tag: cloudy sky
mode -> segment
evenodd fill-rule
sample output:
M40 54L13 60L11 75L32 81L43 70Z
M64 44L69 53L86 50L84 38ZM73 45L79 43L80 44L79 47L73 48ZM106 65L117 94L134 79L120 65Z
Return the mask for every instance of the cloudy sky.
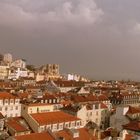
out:
M30 64L32 63L36 65L51 63L56 63L60 64L61 72L70 73L80 73L81 75L85 75L94 79L129 79L140 80L140 25L140 0L0 0L0 53L12 53L15 58L25 58Z

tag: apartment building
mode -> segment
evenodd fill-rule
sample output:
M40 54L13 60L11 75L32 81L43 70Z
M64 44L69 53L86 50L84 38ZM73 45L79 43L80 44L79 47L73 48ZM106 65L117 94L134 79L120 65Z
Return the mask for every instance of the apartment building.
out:
M5 92L1 92L0 95L0 112L1 112L3 116L8 117L14 117L21 116L21 106L19 97L18 97L6 92L5 94Z
M32 104L28 105L22 105L22 115L28 123L34 132L39 132L47 131L48 129L52 131L56 131L63 130L65 128L79 128L83 127L83 125L81 119L58 110L54 104Z
M84 125L84 126L88 124L89 122L93 122L95 125L95 126L99 127L103 129L108 127L109 121L109 110L108 108L104 103L100 102L100 103L89 104L81 105L76 106L78 105L67 106L61 109L67 113L71 114L75 116L76 116L81 119Z

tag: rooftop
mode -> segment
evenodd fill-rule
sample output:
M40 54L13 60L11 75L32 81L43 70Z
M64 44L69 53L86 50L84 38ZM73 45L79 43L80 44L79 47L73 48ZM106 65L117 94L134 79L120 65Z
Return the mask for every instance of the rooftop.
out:
M135 107L129 106L129 108L126 114L133 114L140 113L140 107Z
M135 131L139 131L140 133L140 121L131 121L131 122L125 125L123 125L123 128L128 130Z
M64 140L96 140L96 138L94 136L90 135L90 133L84 128L79 128L81 129L77 129L79 134L79 137L75 138L74 139L71 132L70 134L70 130L62 130L55 133L57 137L62 137L66 139Z
M74 116L68 114L61 111L55 111L57 112L53 112L39 113L31 114L31 115L33 118L34 119L39 123L39 125L55 124L58 123L67 122L80 120L80 119Z
M14 118L7 121L9 122L6 123L8 127L9 127L15 130L15 132L20 132L29 131L29 129L24 126L24 125L19 122L20 118Z
M43 133L34 133L26 135L18 136L13 137L17 140L40 140L38 139L43 140L54 140L54 138L47 132Z
M13 99L18 98L18 97L11 94L7 92L0 92L0 99Z

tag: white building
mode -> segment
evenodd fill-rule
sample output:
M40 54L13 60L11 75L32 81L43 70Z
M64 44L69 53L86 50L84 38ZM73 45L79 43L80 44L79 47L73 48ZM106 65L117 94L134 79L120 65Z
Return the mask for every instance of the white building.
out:
M28 73L27 69L19 68L11 68L9 74L8 79L17 79L21 77L28 77Z
M68 74L67 76L67 80L72 80L79 81L80 79L80 75L72 74Z
M63 110L68 113L75 115L82 120L82 121L84 125L85 126L88 122L92 122L97 126L100 128L104 129L104 128L108 127L109 114L109 110L107 106L105 104L101 103L97 103L93 104L89 104L80 106L70 106L70 107L68 106L64 107Z
M80 75L76 74L66 74L62 76L64 77L63 78L66 80L71 81L71 80L78 81L82 81L86 82L90 81L86 78Z
M16 96L13 95L9 93L2 93L4 92L0 93L0 112L1 112L3 116L8 117L14 117L21 116L21 108L20 99Z

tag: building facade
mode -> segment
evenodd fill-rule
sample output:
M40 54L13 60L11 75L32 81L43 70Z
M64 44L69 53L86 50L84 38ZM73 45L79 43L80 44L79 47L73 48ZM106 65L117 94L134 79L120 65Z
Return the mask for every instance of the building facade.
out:
M3 116L8 117L14 117L21 116L21 108L20 99L17 97L9 93L2 93L4 92L0 93L0 112L1 112Z

